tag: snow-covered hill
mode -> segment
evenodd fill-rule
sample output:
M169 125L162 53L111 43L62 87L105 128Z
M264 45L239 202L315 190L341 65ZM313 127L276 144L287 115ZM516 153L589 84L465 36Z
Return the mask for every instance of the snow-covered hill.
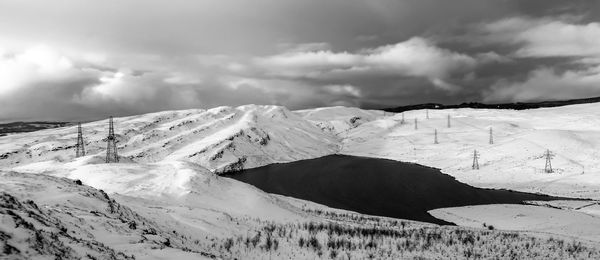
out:
M335 135L339 135L347 132L363 123L372 121L387 114L382 111L364 110L357 108L336 106L338 107L328 107L294 111L297 114L316 125L324 131Z
M600 198L600 113L600 103L517 111L509 110L467 109L429 110L429 120L424 110L405 112L403 125L402 115L342 107L321 108L290 112L284 107L247 105L235 108L221 107L205 110L169 111L114 119L119 141L119 151L123 161L140 164L175 162L190 162L215 172L221 172L318 157L335 153L384 158L413 162L438 168L463 182L480 187L507 188L517 190L575 197ZM0 168L39 172L43 170L53 171L56 167L73 169L103 162L107 121L99 121L83 124L87 153L86 157L74 161L75 126L0 137ZM554 173L544 173L546 148L555 155L552 161ZM480 153L480 170L471 170L474 149ZM493 129L493 144L488 144L489 128ZM437 128L439 144L434 144L434 132ZM414 118L418 119L418 128L414 128ZM449 115L451 127L446 126Z
M272 163L294 161L328 155L338 151L338 142L336 138L323 132L319 128L283 107L247 105L235 108L227 107L219 107L207 110L192 110L170 111L120 118L115 118L115 131L117 135L120 156L130 162L149 163L164 161L187 161L199 164L213 171L227 171L260 166ZM0 167L4 168L45 161L66 162L73 160L73 151L77 135L76 127L75 126L0 137ZM106 146L103 140L107 134L107 120L82 124L84 134L87 157L94 157L90 161L102 162Z
M300 240L323 245L327 243L326 232L315 233L299 223L328 222L354 227L364 224L357 219L370 219L375 228L399 231L398 221L355 214L351 217L333 218L332 211L347 217L350 213L319 206L317 212L301 202L265 193L249 185L221 177L215 173L312 158L337 153L410 161L439 168L463 182L477 186L507 188L561 195L600 198L600 114L600 103L523 111L461 109L429 111L429 120L424 111L405 112L402 124L402 115L342 107L323 108L291 112L280 106L262 106L220 107L207 110L168 111L114 119L121 163L104 164L107 128L107 120L83 124L87 155L75 159L76 127L66 127L0 137L0 188L2 201L0 231L8 243L0 244L6 251L10 244L25 257L65 252L74 258L87 254L100 258L126 258L132 255L139 259L218 257L223 258L241 257L263 259L271 255L272 238L279 237L283 247L277 252L281 258L313 258L321 256L325 249L298 245ZM409 256L454 256L459 248L424 249L428 254L413 253ZM552 162L556 173L542 173L545 162L541 155L549 148L556 156ZM353 251L352 257L365 258L371 253L364 248L368 243L363 236L351 241L362 250ZM520 250L521 243L514 244L498 232L490 235L509 249ZM480 151L480 171L471 170L473 149ZM273 230L289 229L305 230L300 232L274 234ZM488 144L489 126L494 130L494 144ZM439 144L433 144L433 130L438 129ZM42 244L28 243L38 237L44 237ZM460 246L460 250L473 250L474 244ZM62 243L57 248L46 246L58 240ZM424 224L407 222L409 226L422 228ZM15 225L20 219L26 219L27 226ZM566 245L553 248L568 252ZM447 115L451 116L451 128L447 127ZM454 231L431 231L452 235ZM418 117L418 130L411 122ZM392 236L386 243L394 241Z
M102 254L114 255L124 251L123 256L173 257L168 248L175 247L175 252L184 252L182 257L197 258L197 252L220 253L213 240L257 228L252 219L291 221L311 219L301 210L246 184L220 177L213 173L317 157L338 152L339 140L283 107L247 105L235 108L221 107L205 110L169 111L114 119L121 163L115 164L104 164L104 156L107 121L100 121L83 124L87 156L74 158L74 145L77 135L75 126L0 137L0 168L7 170L0 185L6 196L17 201L30 200L37 205L57 205L74 214L66 217L52 211L44 211L35 213L55 222L48 228L47 221L26 232L19 230L3 230L12 237L11 244L21 245L23 250L34 250L37 245L28 245L24 242L41 229L72 228L70 222L78 221L81 226L89 221L102 224L82 227L74 231L87 235L87 241L111 242L104 248L89 248L78 250L69 242L59 250L71 252L66 256L77 258L84 252L104 258ZM112 222L116 219L103 212L105 202L92 200L98 197L82 198L77 197L79 187L63 177L100 189L132 208L148 219L137 222L152 223L152 233L167 230L155 241L146 243L148 234L127 230L130 220L126 220L117 227ZM62 233L51 232L42 237L59 237L67 242L81 238L62 237ZM19 207L24 215L30 214L30 209ZM170 238L173 234L185 237L187 242L180 241L182 237ZM99 221L91 212L101 212ZM52 250L37 253L44 255L52 254ZM35 256L33 252L20 254L24 256ZM86 228L98 231L90 235ZM7 221L1 227L13 225ZM161 249L154 253L153 248Z
M134 255L143 255L162 254L166 251L201 258L207 258L212 255L203 252L203 248L188 241L183 237L150 219L141 216L126 206L121 205L104 192L84 185L80 182L64 178L58 178L46 175L28 174L12 172L0 172L0 230L2 254L11 255L19 255L27 259L45 259L49 256L54 256L59 259L135 259Z
M600 103L519 111L507 110L469 109L430 110L428 120L424 110L404 112L405 124L401 124L401 114L374 120L362 124L340 135L343 145L342 154L386 158L403 161L408 161L439 168L445 173L456 177L459 181L480 187L505 188L516 190L574 197L600 199L600 113ZM545 162L544 153L548 149L556 156L552 159L553 173L544 173ZM472 171L473 155L474 150L478 150L480 169ZM493 144L489 144L489 128L493 128ZM434 144L434 132L437 128L439 144ZM418 126L415 131L414 122L416 117ZM450 129L446 124L450 115Z
M431 224L362 215L346 211L332 209L309 202L266 194L246 185L205 172L211 176L209 181L201 172L199 181L189 181L190 188L200 190L178 197L164 197L160 194L151 195L141 192L139 196L111 195L71 179L55 177L43 174L0 172L0 258L17 259L265 259L334 259L338 256L354 259L375 258L454 258L475 254L484 257L521 257L531 259L547 259L560 255L562 259L580 259L600 256L600 251L590 245L553 238L538 238L518 233L436 226ZM105 174L113 170L113 178L129 179L132 185L154 182L143 180L147 175L114 169L96 173Z

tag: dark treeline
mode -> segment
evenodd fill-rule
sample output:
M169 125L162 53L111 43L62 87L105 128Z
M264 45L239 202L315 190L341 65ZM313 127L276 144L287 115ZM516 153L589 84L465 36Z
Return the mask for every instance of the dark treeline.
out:
M38 121L34 122L16 122L6 123L0 124L0 136L13 133L19 133L30 132L47 129L61 127L66 126L70 123L64 122L51 122Z
M430 103L400 106L392 108L387 108L382 110L389 112L400 112L424 109L442 109L465 108L497 109L506 109L521 110L538 108L549 107L554 107L578 104L593 103L600 102L600 97L595 97L591 98L577 99L552 101L530 102L502 103L496 104L488 104L476 102L468 102L452 105L447 105L436 103Z

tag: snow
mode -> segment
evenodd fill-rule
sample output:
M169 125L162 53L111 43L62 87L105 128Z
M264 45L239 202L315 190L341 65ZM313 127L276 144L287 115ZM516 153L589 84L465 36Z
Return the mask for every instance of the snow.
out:
M354 108L337 107L312 109L292 112L283 107L250 105L160 112L114 119L121 164L104 164L106 120L82 124L87 155L75 159L76 127L72 126L0 137L0 189L21 201L32 200L43 209L41 214L87 236L91 240L102 242L111 249L144 259L188 258L222 256L222 248L218 248L223 239L255 232L266 223L294 223L326 220L305 210L307 206L325 211L344 212L307 202L265 193L251 186L217 175L223 172L307 159L338 153L408 161L438 168L462 182L480 187L502 188L575 197L600 199L600 114L600 103L521 111L465 109L430 110L428 120L423 110L404 112L406 124L401 124L402 115ZM598 241L597 224L600 207L596 201L579 202L555 202L551 205L488 205L434 211L440 218L470 227L482 228L482 221L501 229L540 232ZM156 235L130 230L115 213L107 210L108 200L95 188L103 190L120 205L128 221L137 221L157 231ZM556 173L542 173L545 161L542 155L549 148L556 156L552 162ZM480 151L480 171L471 170L473 149ZM493 126L494 144L488 144L488 128ZM438 129L439 144L433 144L433 130ZM451 115L451 128L446 127L446 116ZM90 187L73 184L72 180L79 180ZM259 259L267 256L263 253L253 253ZM418 117L418 130L411 124ZM11 226L2 221L0 228ZM172 246L164 245L168 237ZM95 252L101 256L105 251Z
M163 161L187 161L197 163L215 172L262 166L267 164L313 158L337 152L339 144L334 137L324 133L318 128L282 107L246 105L237 108L223 107L206 110L169 111L115 119L115 124L120 156L139 163L151 163ZM72 161L72 150L76 137L76 127L73 126L9 136L0 138L0 145L7 157L0 164L4 168L44 161L54 160L60 162ZM103 140L106 134L107 125L105 121L82 124L88 156L102 156L105 148Z
M126 259L134 254L143 259L159 259L161 252L155 249L165 248L164 242L170 240L172 244L189 246L192 251L188 252L177 250L180 255L195 256L204 249L198 246L194 248L168 229L157 225L153 221L137 214L129 208L114 201L104 193L87 186L77 184L72 180L43 175L8 172L0 172L0 179L0 232L6 240L2 241L16 247L25 259L49 259L45 256L58 255L67 259L76 259L90 255L98 259ZM157 257L142 257L153 252L157 252ZM149 234L148 230L154 230L154 235Z
M312 158L336 153L383 158L413 162L438 168L461 181L478 187L510 189L581 198L600 198L600 116L595 112L600 110L600 103L517 111L512 110L462 109L430 110L428 120L423 110L404 112L405 123L401 124L401 114L341 107L321 108L291 112L284 107L248 105L237 107L221 107L205 110L168 111L114 119L121 157L131 163L146 164L168 162L192 162L213 172L229 171ZM46 168L79 162L83 164L102 163L107 122L100 121L83 124L87 155L84 159L73 160L73 148L76 136L75 126L0 137L0 147L4 148L0 168L26 171L30 168ZM543 155L547 148L555 155L552 161L555 173L544 173L545 160ZM471 170L472 155L475 148L480 154L480 171ZM489 127L493 129L494 144L488 144ZM439 144L433 144L433 132L437 128ZM445 126L448 114L451 118L451 128ZM418 130L414 129L413 118L418 118Z
M596 228L600 225L600 217L591 215L576 211L529 205L500 204L496 205L486 205L436 209L428 212L433 216L456 224L460 226L479 228L492 225L495 229L517 231L528 231L537 234L548 234L552 236L566 237L570 239L586 240L600 244L600 229Z
M203 167L187 162L170 161L158 163L142 164L131 163L78 165L72 168L59 168L53 171L48 171L48 164L44 164L37 172L32 168L23 168L22 172L37 173L79 180L85 184L105 191L109 194L116 194L156 201L175 203L181 206L187 207L209 209L241 215L266 219L279 219L294 218L295 214L281 207L278 203L282 203L250 185L227 178L219 177Z
M365 110L355 108L343 107L337 106L335 107L327 107L304 110L300 110L293 112L316 125L326 132L334 134L340 134L348 131L362 123L371 121L384 115L383 111Z
M455 177L460 181L477 187L510 189L529 192L537 192L555 195L584 198L600 199L600 117L597 113L600 109L599 103L518 111L508 110L464 109L429 110L430 119L425 119L425 111L421 110L405 112L405 124L400 124L402 115L398 114L366 122L338 135L342 140L342 154L383 158L413 162L428 166L439 168L445 173ZM544 173L545 160L543 156L547 148L556 156L551 160L555 173ZM473 150L480 152L480 170L471 170ZM488 144L489 127L493 128L494 144ZM435 129L437 129L439 144L433 143ZM418 130L414 129L413 118L418 118ZM447 115L451 115L451 127L447 128Z

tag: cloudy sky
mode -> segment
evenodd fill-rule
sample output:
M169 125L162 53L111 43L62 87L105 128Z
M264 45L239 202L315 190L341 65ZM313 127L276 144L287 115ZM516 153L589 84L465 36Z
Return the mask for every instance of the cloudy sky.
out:
M23 120L89 120L103 118L110 114L118 116L173 109L198 108L255 103L284 105L292 109L338 105L378 108L427 102L456 103L472 101L501 102L575 98L600 96L600 0L361 0L200 0L196 1L106 0L101 1L75 0L0 0L0 121Z

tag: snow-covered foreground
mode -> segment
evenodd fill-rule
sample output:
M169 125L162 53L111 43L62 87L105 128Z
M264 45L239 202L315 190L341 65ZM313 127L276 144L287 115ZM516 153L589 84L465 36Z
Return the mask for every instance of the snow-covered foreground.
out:
M488 226L504 230L525 231L530 231L537 235L554 236L559 235L569 237L580 240L586 240L597 243L600 242L600 217L584 213L586 211L564 209L530 205L499 204L495 205L484 205L449 208L437 209L429 212L435 217L454 223L460 226L479 228Z
M568 259L599 258L600 253L598 249L585 244L554 239L537 238L517 233L438 226L429 224L363 215L329 208L308 202L246 190L244 194L270 197L272 205L280 205L279 209L264 208L264 202L244 201L258 209L242 213L196 204L207 196L202 194L167 202L158 198L132 197L114 194L110 195L74 180L41 174L2 172L0 178L0 256L15 259L213 259L313 259L317 258L346 259L385 258L389 259L412 258L430 259L451 258L487 258ZM228 187L227 191L235 191L241 183L227 185L228 180L217 179L211 185ZM225 198L220 202L231 203L232 199ZM231 194L239 200L245 198Z
M497 231L444 227L420 223L367 216L328 208L310 203L268 194L246 184L222 177L214 173L311 158L337 153L394 159L437 167L461 181L475 186L507 188L525 191L538 191L549 194L600 198L599 117L592 112L600 110L599 103L558 108L523 111L501 111L468 109L429 111L430 119L426 119L424 111L405 112L405 124L401 124L402 115L340 107L314 109L292 112L277 106L220 107L207 110L169 111L114 119L121 163L103 164L107 121L83 123L87 155L75 159L76 127L66 127L0 137L0 189L2 196L0 234L4 238L1 250L28 258L37 255L55 255L127 258L133 255L138 259L157 259L210 257L251 259L336 257L343 253L352 258L446 257L490 256L512 252L523 258L585 258L598 255L598 250L579 245ZM541 156L547 147L558 156L552 161L557 173L542 173L544 160ZM475 171L470 169L473 148L481 152L481 170ZM494 144L488 144L488 127L494 128ZM591 206L577 214L597 214L598 210ZM440 144L433 144L433 129L438 129ZM560 237L578 236L579 233L555 232ZM527 246L537 245L536 250L526 250L524 240L531 241ZM498 245L508 251L500 253L492 249ZM451 128L446 127L447 114L451 115ZM418 130L411 123L416 116L419 121ZM485 245L477 237L491 242ZM57 248L48 245L61 242Z

